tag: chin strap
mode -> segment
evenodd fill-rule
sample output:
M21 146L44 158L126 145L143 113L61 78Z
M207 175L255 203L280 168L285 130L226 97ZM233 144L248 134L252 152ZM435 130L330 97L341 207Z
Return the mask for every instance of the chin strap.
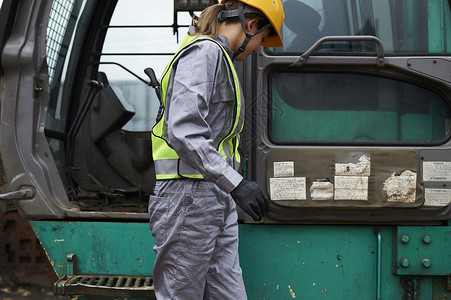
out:
M218 16L218 20L220 23L224 21L228 18L239 17L243 30L245 34L245 39L242 44L238 49L238 50L234 52L232 59L234 59L239 55L244 52L247 45L248 45L249 41L252 37L265 30L273 26L269 23L255 33L246 32L245 13L256 13L265 16L259 10L250 6L245 5L240 1L238 4L238 9L226 11L225 3L222 12Z

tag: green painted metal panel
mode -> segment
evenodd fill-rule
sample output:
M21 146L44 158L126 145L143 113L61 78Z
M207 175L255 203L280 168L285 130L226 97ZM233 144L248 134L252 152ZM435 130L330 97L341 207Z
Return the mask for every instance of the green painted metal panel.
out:
M75 260L73 268L75 274L104 274L113 275L117 274L143 276L151 276L155 257L153 249L153 239L147 223L94 222L41 221L32 221L31 224L47 254L52 265L59 278L67 274L67 268L71 266L66 260L67 254L75 254Z
M296 226L284 225L266 226L244 225L240 227L240 258L249 299L290 299L295 297L299 299L376 299L376 295L380 295L384 299L401 299L403 290L400 286L400 278L391 273L392 254L391 248L392 240L392 228L388 227L381 228L381 245L382 251L380 265L381 273L380 291L377 291L377 237L375 233L376 228L369 226Z
M81 296L76 296L69 298L72 300L114 300L112 299L117 300L123 299L126 300L140 300L157 299L155 298L128 298L130 297L125 298L117 297L99 296L89 296L79 295Z
M400 275L447 275L451 274L451 227L427 226L400 226L397 231L396 246L396 273Z
M417 299L451 299L446 288L447 277L409 276L400 276L393 273L394 262L393 249L395 243L396 227L308 225L286 225L240 224L240 259L247 292L249 299L336 299L405 299L410 289ZM68 254L76 254L72 272L83 274L112 274L147 276L151 275L155 256L153 250L153 240L147 223L93 222L33 221L31 223L59 277L65 276L69 266L67 259ZM91 296L83 296L76 299L101 299ZM378 244L377 230L380 232L380 243ZM114 299L105 296L103 299Z

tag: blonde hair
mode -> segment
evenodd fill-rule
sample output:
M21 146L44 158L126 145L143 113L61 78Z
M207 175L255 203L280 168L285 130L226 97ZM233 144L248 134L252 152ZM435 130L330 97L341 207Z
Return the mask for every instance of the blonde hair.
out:
M219 29L220 23L218 19L218 16L225 7L227 11L230 10L234 10L238 9L238 0L230 0L222 4L216 4L206 8L202 12L198 19L193 19L192 25L194 26L195 30L195 35L204 35L208 36L212 38L217 38L219 34ZM258 25L259 29L270 22L263 16L259 14L255 13L246 13L245 15L246 19L254 18L259 20ZM240 22L239 17L234 17L232 18L227 18L224 22L227 24L238 23Z

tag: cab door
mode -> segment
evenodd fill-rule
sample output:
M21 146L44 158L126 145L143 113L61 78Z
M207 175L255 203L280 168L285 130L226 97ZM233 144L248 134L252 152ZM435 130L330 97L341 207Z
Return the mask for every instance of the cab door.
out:
M151 155L150 133L159 109L159 101L143 70L148 67L153 67L158 77L179 45L191 21L191 15L216 2L214 0L189 3L185 1L139 0L133 2L98 0L12 1L7 0L2 4L0 28L2 34L1 69L1 100L0 151L4 167L3 199L7 199L9 208L12 200L22 214L32 218L63 219L67 217L104 219L109 218L148 220L147 201L155 181L153 162ZM0 199L2 206L4 211L7 203Z
M418 224L427 221L433 223L449 220L450 191L449 186L450 146L450 65L451 45L447 36L451 14L449 2L426 1L414 4L407 1L309 1L287 0L284 4L286 18L282 31L284 47L259 51L256 60L256 84L252 92L257 101L251 114L254 127L247 130L256 135L248 153L257 153L249 159L249 174L262 186L266 186L274 207L266 222L299 222L342 223L357 222L379 224L387 223L400 224L407 222Z
M46 52L47 23L49 18L52 1L20 1L4 0L0 12L3 37L1 41L1 75L0 79L1 91L0 98L1 102L0 149L4 175L1 191L8 194L3 194L1 202L8 200L14 200L17 208L21 213L36 217L44 217L63 218L71 209L61 180L44 133L45 118L47 107L49 85ZM73 3L65 8L70 12L74 5Z

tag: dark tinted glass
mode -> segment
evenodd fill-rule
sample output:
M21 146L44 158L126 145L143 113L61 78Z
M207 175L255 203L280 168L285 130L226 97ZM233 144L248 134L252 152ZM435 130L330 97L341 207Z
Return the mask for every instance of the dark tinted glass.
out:
M282 32L284 46L273 50L277 52L304 52L316 41L320 38L326 36L371 35L379 37L382 41L386 54L392 54L415 53L419 54L436 53L451 53L451 40L448 35L451 30L451 20L450 1L414 0L314 0L285 0L283 3L286 16ZM321 52L375 52L375 44L370 42L360 43L331 42L326 44L321 48Z
M445 100L439 94L424 88L408 83L386 78L365 75L338 73L294 73L282 72L273 74L271 78L272 93L271 110L271 136L274 141L284 143L321 141L328 142L352 142L367 141L371 142L432 143L445 139L449 135L450 121L450 110Z

